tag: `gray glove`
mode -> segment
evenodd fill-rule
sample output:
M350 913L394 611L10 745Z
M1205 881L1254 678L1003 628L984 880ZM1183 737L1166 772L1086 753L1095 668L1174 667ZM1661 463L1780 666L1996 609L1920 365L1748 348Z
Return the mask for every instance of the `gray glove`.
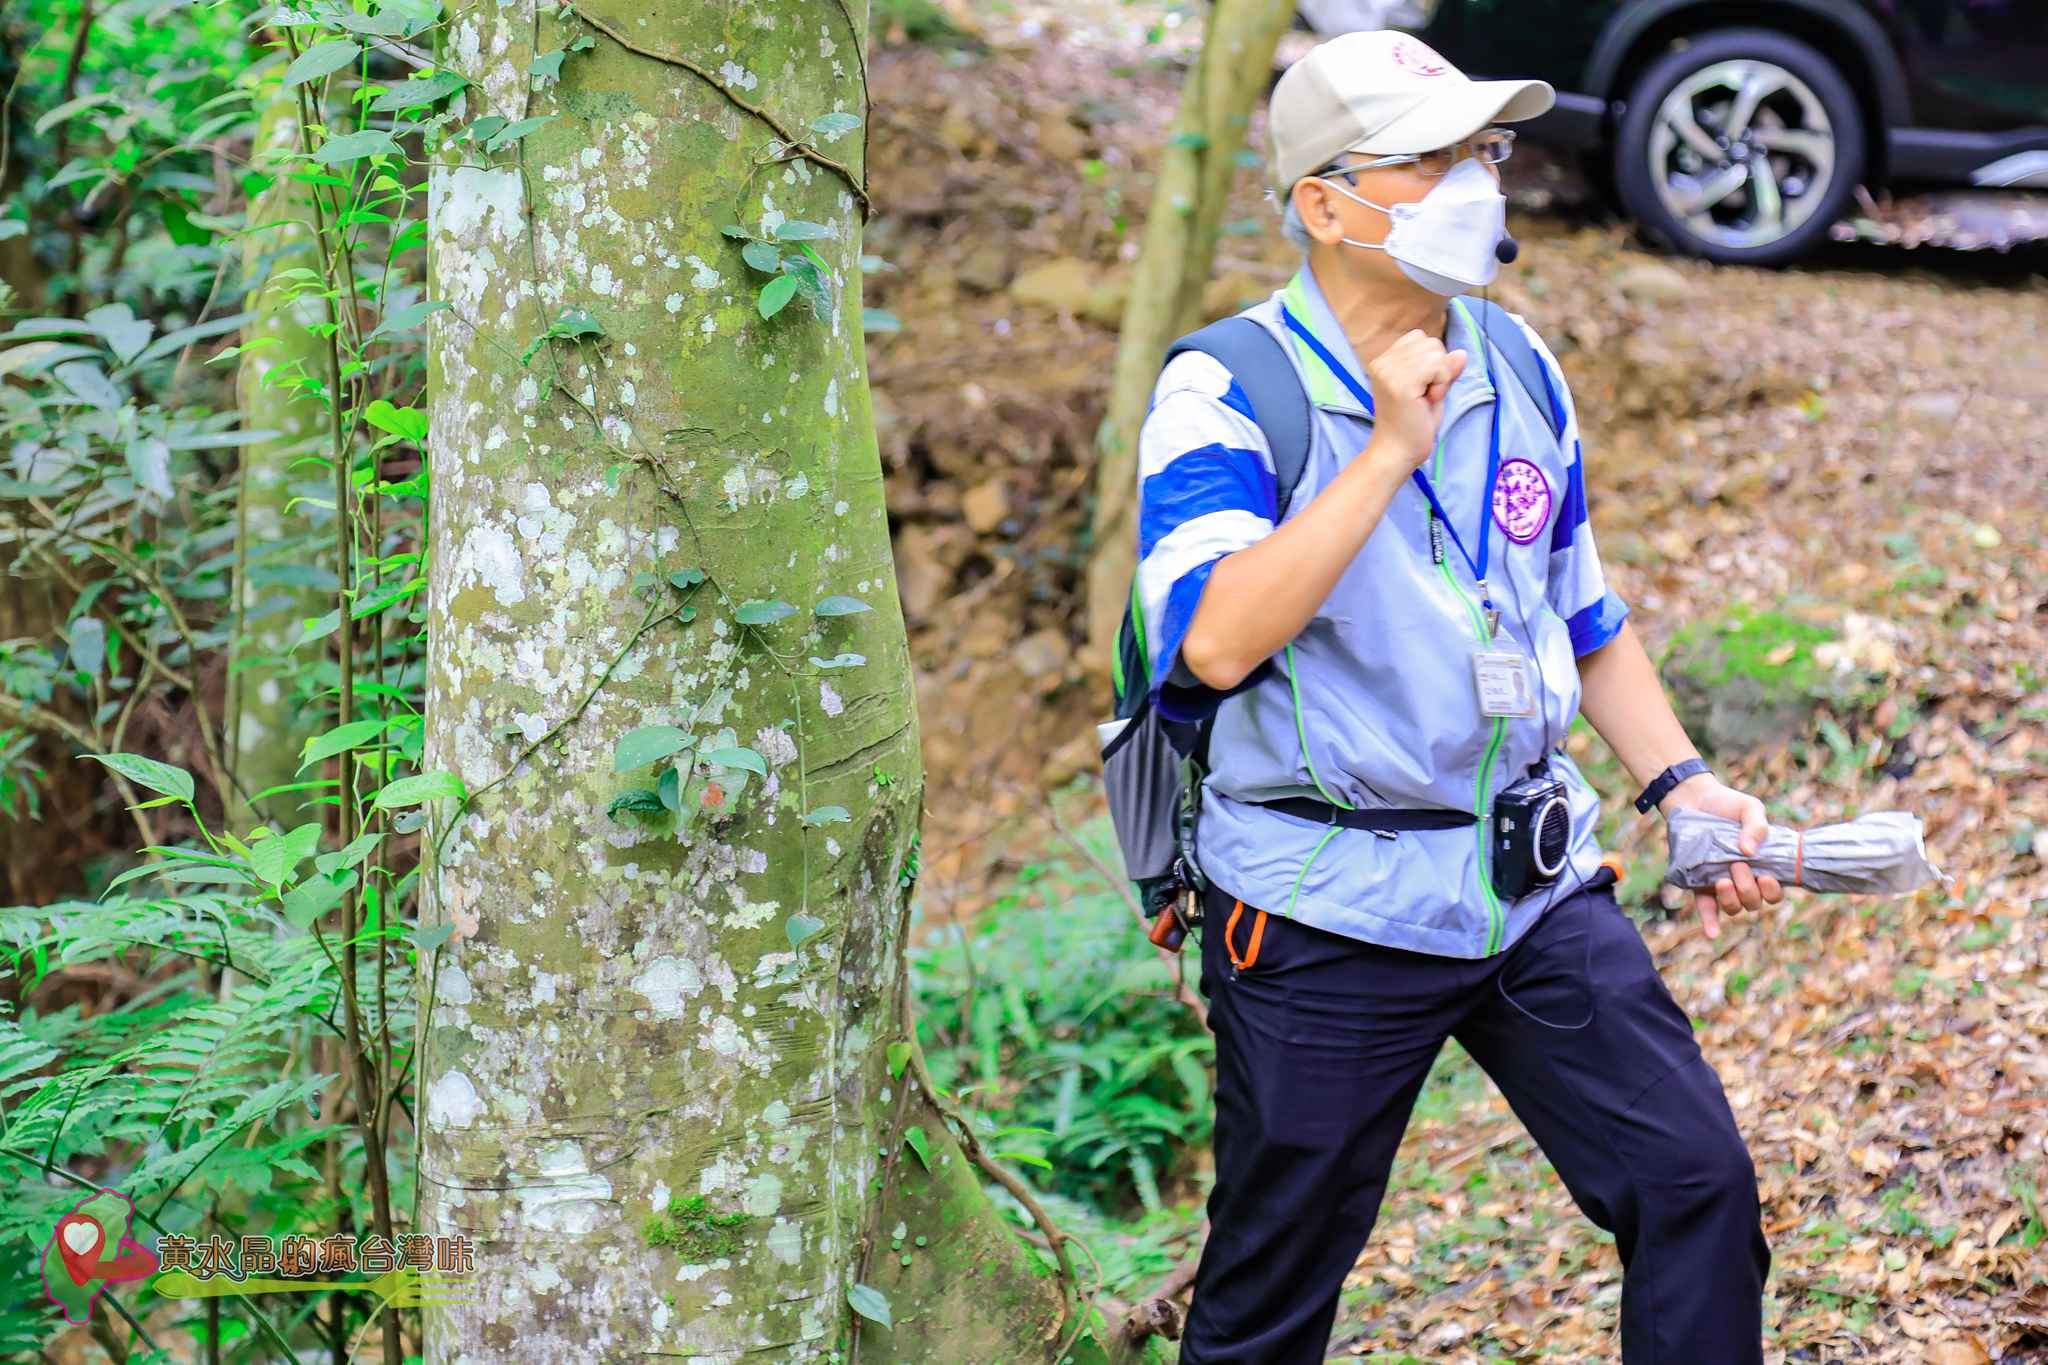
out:
M1664 881L1689 890L1710 890L1736 861L1746 862L1754 874L1774 876L1782 885L1835 893L1904 894L1944 875L1927 859L1920 818L1904 811L1874 812L1849 821L1803 830L1773 825L1756 855L1744 857L1737 846L1741 826L1734 820L1681 808L1667 818L1668 867Z

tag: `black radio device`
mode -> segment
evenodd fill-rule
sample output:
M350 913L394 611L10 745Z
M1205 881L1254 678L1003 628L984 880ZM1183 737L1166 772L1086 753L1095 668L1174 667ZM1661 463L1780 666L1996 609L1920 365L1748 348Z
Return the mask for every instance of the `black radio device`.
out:
M1514 900L1534 889L1554 882L1566 864L1571 843L1569 801L1563 781L1544 775L1530 775L1511 784L1498 793L1492 805L1490 866L1494 892L1503 900Z

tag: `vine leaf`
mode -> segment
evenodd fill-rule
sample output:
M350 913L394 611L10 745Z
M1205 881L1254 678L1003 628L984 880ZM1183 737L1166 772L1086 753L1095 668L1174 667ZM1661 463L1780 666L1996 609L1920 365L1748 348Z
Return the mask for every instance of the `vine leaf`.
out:
M823 930L825 926L823 921L815 917L804 914L795 914L785 924L786 933L792 949L796 949Z
M316 821L298 826L289 833L260 839L249 848L250 869L260 878L279 891L294 874L299 864L317 849L321 827Z
M799 818L804 827L817 827L832 823L851 822L851 815L844 806L830 805L808 812Z
M483 141L493 136L510 122L502 116L493 114L479 117L452 138L450 142L458 142L465 138L475 141Z
M496 152L524 138L554 119L555 115L549 114L512 123L491 135L484 145L485 152Z
M865 656L857 653L842 653L830 659L811 656L809 661L816 667L827 670L859 666L866 662Z
M372 100L368 110L374 113L391 113L421 107L438 101L466 87L469 83L466 78L452 71L442 71L426 77L409 80L387 89Z
M105 625L95 617L85 615L73 622L71 627L69 661L71 667L91 677L97 677L105 665L107 653Z
M288 88L323 77L352 64L361 57L363 49L353 42L337 41L317 45L306 50L286 68L283 80L284 87Z
M313 155L315 161L326 166L340 166L379 155L401 155L401 149L389 133L379 129L364 129L327 140Z
M889 1044L887 1051L887 1061L890 1074L895 1078L901 1078L912 1054L912 1047L909 1042L900 1040Z
M356 866L366 859L385 836L379 832L370 832L359 836L340 851L320 854L315 857L315 867L322 875L330 875L335 871Z
M797 609L789 603L778 600L750 600L741 604L734 612L735 620L744 625L765 625L781 620L795 613Z
M893 1330L889 1302L882 1292L864 1283L856 1283L848 1288L846 1294L849 1305L863 1317Z
M672 764L663 769L657 784L657 795L662 807L674 814L682 814L681 781L679 770Z
M149 320L136 318L128 304L111 303L93 309L85 315L84 321L94 328L124 366L145 348L155 330L155 324Z
M775 274L779 272L781 258L776 246L766 242L756 240L747 242L742 251L743 261L753 269L765 274Z
M562 64L567 54L567 48L559 48L536 57L529 66L529 77L536 89L545 81L559 81Z
M836 236L834 229L825 224L803 220L789 220L779 224L774 230L774 236L781 241L798 241L824 239Z
M466 795L466 788L460 777L450 772L438 770L397 780L383 787L377 794L372 803L376 809L394 809L417 805L443 797L461 798Z
M345 724L334 728L319 736L308 738L303 747L299 772L326 758L364 745L378 736L385 727L384 719L370 719Z
M821 139L828 141L844 135L860 125L862 121L859 116L844 112L834 112L822 115L812 121L811 129L819 135Z
M440 300L429 300L415 303L388 313L365 340L372 341L420 326L428 316L440 311L448 310L451 306L448 302Z
M193 801L195 789L191 774L182 769L139 755L126 753L85 755L127 778L132 782L147 789L188 802Z
M616 820L624 813L629 812L637 814L658 814L665 808L657 791L643 788L636 788L621 793L612 800L607 809L607 815Z
M676 588L686 590L706 580L706 574L701 568L690 568L673 572L668 579Z
M872 610L870 605L858 599L844 595L831 595L819 602L814 609L817 615L825 617L833 617L850 615Z
M622 737L615 748L614 763L616 772L624 772L653 763L689 747L694 741L692 736L675 726L658 725L637 728Z
M746 770L765 777L767 773L766 762L762 755L750 747L736 746L715 749L702 753L702 760L717 767Z
M902 323L894 314L880 308L864 307L862 314L863 333L896 333L902 331Z
M444 922L430 926L424 925L416 926L410 936L418 951L425 953L431 953L447 942L453 933L455 926L452 922Z
M338 883L327 875L313 876L282 898L282 912L289 923L304 932L318 919L339 904L343 895L356 881L358 875L349 870Z
M770 318L780 311L797 292L798 286L796 279L788 275L780 275L763 286L757 300L757 307L761 317Z
M168 443L160 437L144 436L129 442L126 451L127 467L137 486L161 500L167 500L174 496L170 475L171 452Z
M425 440L428 429L428 420L424 412L414 407L398 407L383 399L373 400L364 410L363 417L368 424L390 434L417 444Z
M920 1125L910 1125L904 1131L904 1141L917 1155L921 1163L928 1171L930 1167L929 1140Z
M601 337L605 335L602 325L585 309L568 309L522 352L520 359L522 365L526 365L549 339L580 339L586 337Z

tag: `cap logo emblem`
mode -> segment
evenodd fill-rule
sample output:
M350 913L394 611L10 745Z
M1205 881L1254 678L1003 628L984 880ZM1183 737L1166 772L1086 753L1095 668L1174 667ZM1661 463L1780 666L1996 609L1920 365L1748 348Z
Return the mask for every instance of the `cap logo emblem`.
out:
M1397 39L1391 50L1392 60L1399 66L1419 76L1434 77L1446 74L1449 68L1437 52L1419 41L1406 37Z

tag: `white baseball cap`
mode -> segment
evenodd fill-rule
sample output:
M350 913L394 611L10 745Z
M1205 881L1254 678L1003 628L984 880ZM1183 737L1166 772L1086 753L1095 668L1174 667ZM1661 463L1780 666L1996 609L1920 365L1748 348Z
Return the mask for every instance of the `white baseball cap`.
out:
M1493 123L1527 120L1552 108L1555 90L1542 79L1473 81L1417 37L1390 29L1346 32L1319 44L1287 68L1273 88L1268 112L1269 166L1274 189L1283 202L1297 180L1324 167L1347 151L1384 155L1428 152L1460 142Z

